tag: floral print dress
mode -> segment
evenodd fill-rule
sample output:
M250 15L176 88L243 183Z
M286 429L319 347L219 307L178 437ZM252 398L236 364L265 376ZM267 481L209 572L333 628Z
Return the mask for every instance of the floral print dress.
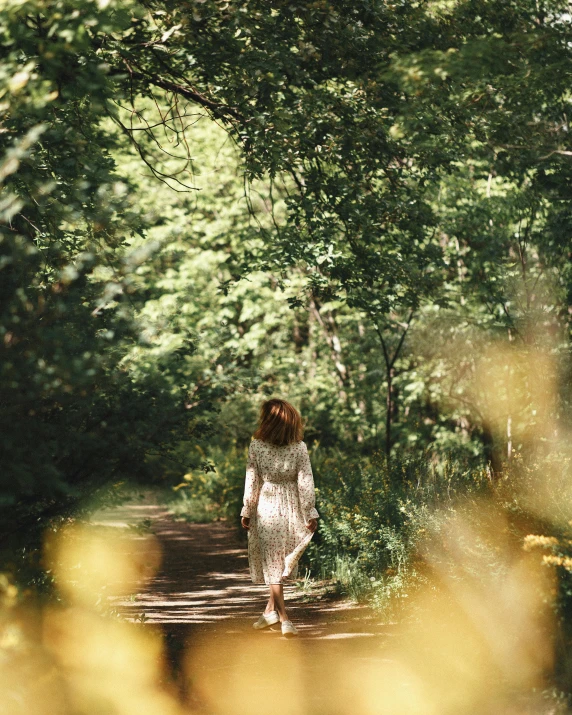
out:
M241 516L250 518L250 528L248 534L248 548L250 572L253 583L278 584L289 578L296 578L298 569L298 562L313 535L305 524L319 516L315 508L315 497L313 476L306 444L302 441L284 446L277 446L254 438L249 448L243 507Z

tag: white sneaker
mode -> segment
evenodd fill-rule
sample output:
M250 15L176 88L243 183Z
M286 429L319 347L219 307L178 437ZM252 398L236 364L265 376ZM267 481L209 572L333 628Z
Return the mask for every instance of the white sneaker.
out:
M264 612L259 618L253 625L253 628L259 630L270 626L275 624L279 622L279 616L277 611L272 611L266 614Z
M281 627L282 633L285 637L293 637L298 636L298 631L295 627L290 620L282 621Z

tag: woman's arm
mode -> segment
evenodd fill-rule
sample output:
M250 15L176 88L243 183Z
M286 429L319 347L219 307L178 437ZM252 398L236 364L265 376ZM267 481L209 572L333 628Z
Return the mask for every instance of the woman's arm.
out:
M258 502L261 485L261 479L257 470L253 444L252 441L249 447L246 472L245 487L243 503L243 507L241 513L243 527L248 529L251 515L256 509Z
M315 490L312 469L306 444L302 442L301 454L299 455L298 470L298 484L300 499L304 521L309 527L311 531L315 531L317 524L315 520L320 517L315 507Z

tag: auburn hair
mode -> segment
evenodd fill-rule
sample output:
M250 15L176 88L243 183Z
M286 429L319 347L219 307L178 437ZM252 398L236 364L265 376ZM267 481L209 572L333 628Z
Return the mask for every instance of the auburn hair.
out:
M270 443L277 446L282 446L301 441L303 437L303 425L301 415L295 407L285 400L274 398L266 401L261 405L258 428L254 434L254 438Z

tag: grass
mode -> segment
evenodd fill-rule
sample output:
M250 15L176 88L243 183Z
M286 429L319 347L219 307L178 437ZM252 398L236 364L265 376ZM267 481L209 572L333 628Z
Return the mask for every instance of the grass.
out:
M184 521L188 523L209 523L223 518L222 509L207 496L198 497L194 497L185 492L178 491L176 495L170 494L165 495L165 504L175 520Z

